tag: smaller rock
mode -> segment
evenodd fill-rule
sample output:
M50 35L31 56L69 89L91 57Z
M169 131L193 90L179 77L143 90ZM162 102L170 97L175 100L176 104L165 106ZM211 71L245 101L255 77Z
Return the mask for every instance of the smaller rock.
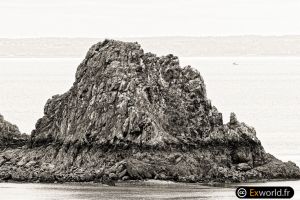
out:
M196 176L195 175L191 175L187 177L187 181L192 183L195 182L196 182Z
M27 164L26 159L25 160L24 158L20 160L17 164L17 166L22 166L26 164L26 162Z
M24 165L26 166L24 167L28 167L28 168L33 166L36 165L37 162L35 161L30 161Z
M126 168L125 170L124 170L118 174L119 179L120 178L124 177L127 172Z
M124 181L129 180L129 176L123 176L122 179Z
M53 164L49 163L44 163L41 165L41 169L47 170L51 170L54 169L55 166Z
M125 167L123 164L120 164L116 169L116 173L118 173L122 172Z
M11 179L12 177L12 175L7 173L2 174L4 173L0 174L0 180L6 181Z
M236 117L236 114L232 112L230 115L230 120L229 124L232 125L237 125L239 123Z
M108 176L104 175L102 179L102 184L105 184L111 186L115 186L115 182L110 178Z
M176 164L180 162L182 159L181 155L180 157L178 157L175 161Z
M178 179L178 181L183 182L187 182L187 178L183 176L179 176Z
M110 173L109 176L109 178L113 180L117 179L117 175L114 173Z
M247 171L253 168L250 167L252 166L250 166L246 163L239 163L236 167L237 170L242 171Z
M164 180L168 177L163 173L160 173L159 176L160 179Z
M0 158L0 166L2 166L7 160L2 156Z

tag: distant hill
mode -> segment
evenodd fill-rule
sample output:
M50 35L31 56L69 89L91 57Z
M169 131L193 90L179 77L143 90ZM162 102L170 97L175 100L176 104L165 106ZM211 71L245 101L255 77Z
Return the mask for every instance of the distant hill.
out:
M163 55L168 53L172 53L179 56L191 57L196 56L300 56L300 35L298 36L237 36L215 37L162 37L140 38L113 38L116 39L126 41L137 41L142 45L145 51L153 51L158 53L158 55ZM4 39L0 39L0 57L83 57L88 48L93 44L103 40L103 38L39 38L17 39Z

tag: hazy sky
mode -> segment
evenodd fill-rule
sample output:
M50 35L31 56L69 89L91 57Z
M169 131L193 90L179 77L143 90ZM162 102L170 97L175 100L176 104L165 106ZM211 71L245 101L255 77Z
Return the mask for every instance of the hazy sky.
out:
M193 36L216 35L242 35L246 34L273 35L300 34L300 0L105 0L17 0L0 0L0 37L46 37L50 36L55 37L125 37L148 36Z

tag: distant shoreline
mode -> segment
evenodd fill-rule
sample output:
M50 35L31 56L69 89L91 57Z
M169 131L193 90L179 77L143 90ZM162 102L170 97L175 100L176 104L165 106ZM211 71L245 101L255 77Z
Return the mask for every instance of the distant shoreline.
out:
M300 55L298 56L287 56L284 55L280 56L178 56L179 60L182 59L213 59L211 58L218 59L252 59L250 58L257 59L300 59ZM0 55L0 60L43 60L47 59L50 60L74 60L79 59L77 60L82 60L85 58L83 57L40 57L35 57L33 56L29 57L23 56L25 57L12 57L14 56L8 57L1 57Z
M159 56L168 54L170 53L180 57L258 57L262 56L264 57L291 56L296 57L300 56L300 35L272 36L261 36L250 35L246 36L228 36L184 37L147 37L125 38L114 38L118 40L137 42L143 46L145 52L156 52ZM56 57L67 57L74 58L78 57L83 58L91 45L104 40L103 38L23 38L16 39L0 38L0 58L33 57L39 57L43 58Z

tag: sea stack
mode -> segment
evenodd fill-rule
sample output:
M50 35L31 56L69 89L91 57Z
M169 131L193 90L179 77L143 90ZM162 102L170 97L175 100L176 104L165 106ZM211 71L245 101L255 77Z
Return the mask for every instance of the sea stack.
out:
M139 44L112 40L106 40L92 46L84 59L77 69L75 81L70 90L61 95L56 95L47 101L44 110L44 116L36 122L36 126L26 144L21 148L11 146L0 152L0 156L4 161L0 165L0 179L20 181L62 182L69 181L96 181L109 183L114 181L154 179L187 182L244 182L250 180L285 178L300 178L300 171L298 166L291 162L283 162L265 152L253 128L237 120L236 114L232 113L228 124L224 124L222 115L207 97L205 84L199 72L190 66L181 67L176 56L170 55L159 57L151 53L144 53Z

